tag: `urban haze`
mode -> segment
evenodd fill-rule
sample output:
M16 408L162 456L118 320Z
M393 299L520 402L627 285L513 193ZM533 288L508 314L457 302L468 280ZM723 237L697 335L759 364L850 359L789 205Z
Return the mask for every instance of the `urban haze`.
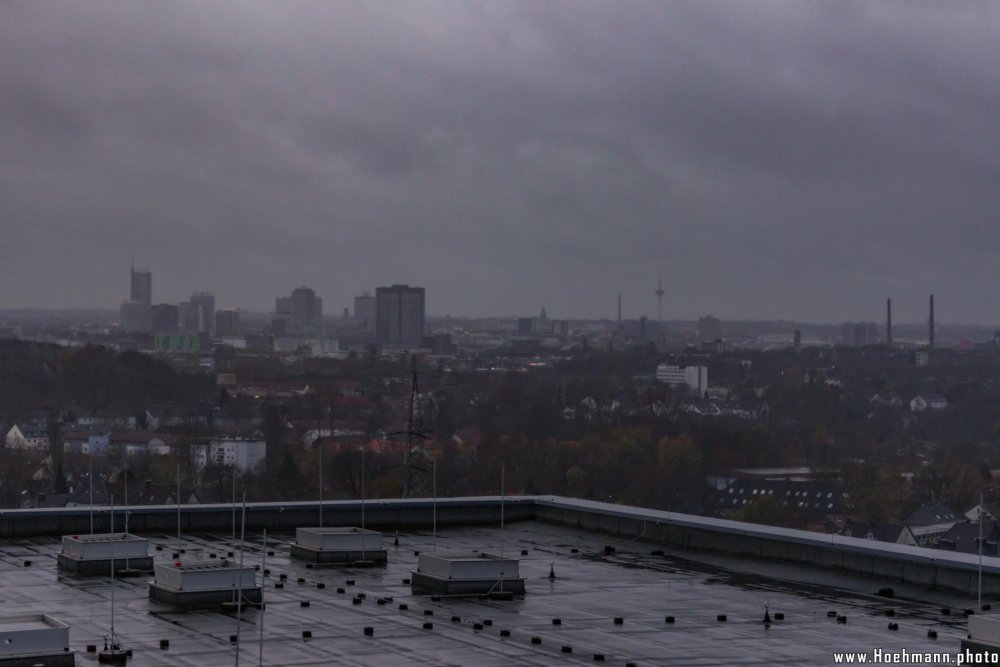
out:
M157 275L158 298L176 302L197 290L212 290L221 306L268 312L275 286L310 285L336 313L368 285L395 282L427 286L429 313L471 316L533 314L545 305L553 317L614 319L619 291L626 317L656 316L656 277L663 272L665 316L784 319L824 322L881 318L884 297L894 296L899 322L926 322L926 294L938 294L940 321L994 324L999 320L990 287L997 280L1000 83L994 46L1000 11L994 3L754 2L60 3L6 2L0 9L0 195L4 204L0 306L117 308L130 256Z

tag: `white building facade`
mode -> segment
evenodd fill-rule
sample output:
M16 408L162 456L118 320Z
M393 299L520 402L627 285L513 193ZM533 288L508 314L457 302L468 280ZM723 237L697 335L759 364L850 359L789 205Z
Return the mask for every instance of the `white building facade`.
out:
M656 369L656 379L673 387L685 387L695 395L704 396L708 389L708 366L689 366L683 367L674 365L660 364Z

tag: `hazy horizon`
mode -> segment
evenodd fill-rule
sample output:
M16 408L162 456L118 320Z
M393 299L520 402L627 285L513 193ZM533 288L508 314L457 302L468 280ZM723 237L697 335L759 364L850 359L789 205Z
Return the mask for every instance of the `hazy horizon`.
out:
M999 274L1000 79L995 74L1000 5L968 3L642 2L453 3L428 1L401 3L3 3L0 7L0 128L0 195L5 203L0 257L9 277L0 283L0 308L115 307L128 297L129 261L153 271L153 302L178 302L200 289L214 292L217 306L268 312L275 298L304 283L315 289L329 315L338 313L362 292L396 282L426 287L428 313L473 317L537 314L544 305L552 318L614 318L621 291L625 318L657 317L656 278L663 271L663 317L836 322L884 319L885 298L893 297L895 321L925 322L928 293L936 294L937 321L988 325L999 318L990 289Z

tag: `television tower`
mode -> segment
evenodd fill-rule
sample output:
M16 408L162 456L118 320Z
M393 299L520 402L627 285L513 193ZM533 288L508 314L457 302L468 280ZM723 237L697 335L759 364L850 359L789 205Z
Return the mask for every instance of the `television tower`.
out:
M662 321L662 298L664 294L664 291L662 287L662 271L660 271L658 279L658 286L655 292L658 302L658 321Z

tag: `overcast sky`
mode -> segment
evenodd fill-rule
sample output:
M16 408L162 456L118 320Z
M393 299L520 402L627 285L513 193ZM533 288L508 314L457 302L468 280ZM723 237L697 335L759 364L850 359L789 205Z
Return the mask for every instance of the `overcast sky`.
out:
M933 290L940 322L1000 323L1000 3L912 2L604 2L537 0L526 2L35 2L0 2L0 307L116 307L128 296L129 257L153 271L154 302L177 302L196 290L213 290L218 305L273 310L274 296L305 283L318 291L327 313L337 313L362 291L395 281L426 286L429 314L478 315L536 314L545 305L550 317L614 317L620 290L625 317L656 316L656 275L662 270L664 317L781 318L827 322L882 318L885 297L893 296L896 321L922 321Z

